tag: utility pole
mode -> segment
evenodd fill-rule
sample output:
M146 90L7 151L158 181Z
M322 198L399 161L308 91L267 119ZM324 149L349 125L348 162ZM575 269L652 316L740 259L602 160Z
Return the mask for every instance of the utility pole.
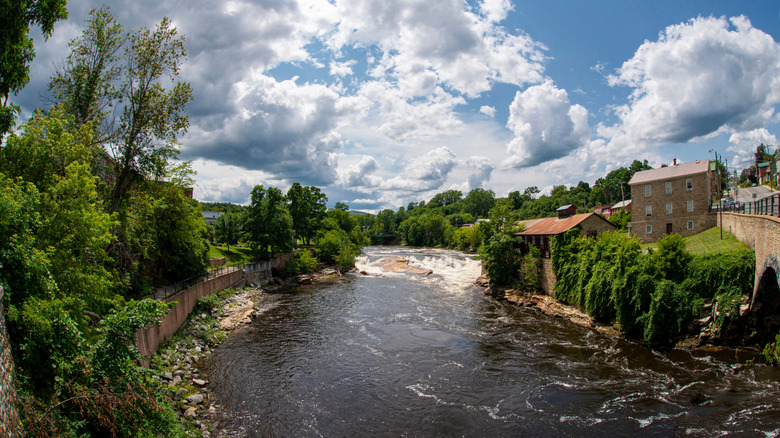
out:
M719 206L720 224L720 239L723 240L723 215L722 217L723 209L722 193L721 178L721 171L719 163L719 156L717 151L713 150L715 157L715 161L717 174L718 202Z

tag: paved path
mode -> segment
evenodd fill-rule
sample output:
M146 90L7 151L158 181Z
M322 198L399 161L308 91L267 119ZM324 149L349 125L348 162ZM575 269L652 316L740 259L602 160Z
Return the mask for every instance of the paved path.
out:
M732 189L732 195L735 191L736 193L735 199L742 203L751 202L762 199L774 193L762 185L757 187L745 188Z

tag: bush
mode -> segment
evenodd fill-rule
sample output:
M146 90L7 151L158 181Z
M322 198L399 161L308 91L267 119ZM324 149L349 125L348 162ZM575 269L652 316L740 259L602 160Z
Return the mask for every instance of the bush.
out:
M507 285L519 270L522 257L520 252L515 246L515 240L513 237L503 233L499 233L491 237L481 248L478 258L483 260L483 265L489 276L491 282L500 285Z
M311 273L317 265L317 259L311 255L311 254L307 249L293 253L293 261L286 267L289 274L293 275L301 273Z

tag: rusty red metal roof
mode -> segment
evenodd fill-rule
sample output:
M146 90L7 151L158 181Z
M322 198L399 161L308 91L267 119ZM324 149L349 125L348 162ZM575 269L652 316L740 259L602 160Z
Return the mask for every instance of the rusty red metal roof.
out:
M555 235L560 234L573 228L578 225L591 216L596 216L602 220L607 221L597 214L592 212L590 213L577 214L561 220L557 217L550 217L520 221L519 224L524 226L523 231L515 234L516 236L529 235Z

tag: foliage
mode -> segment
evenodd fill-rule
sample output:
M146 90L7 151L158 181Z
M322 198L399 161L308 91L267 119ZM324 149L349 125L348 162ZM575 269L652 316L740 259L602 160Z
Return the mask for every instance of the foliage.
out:
M653 347L667 346L700 312L705 299L712 298L724 312L723 317L734 313L743 294L752 289L754 263L751 252L733 253L691 257L686 251L684 241L675 235L666 236L653 254L643 254L638 241L618 232L601 234L596 240L579 236L572 231L552 238L551 247L553 269L558 279L555 286L555 298L582 307L590 315L604 322L616 321L627 336L641 338Z
M419 215L411 216L401 223L398 229L399 234L401 234L404 244L414 246L426 246L430 247L441 246L448 246L452 241L454 230L441 211L434 210Z
M495 204L495 193L491 190L487 190L480 188L475 188L468 193L462 202L463 206L462 211L471 215L476 218L484 218L488 217L490 211Z
M766 360L769 365L774 366L780 366L780 332L775 337L775 342L769 343L764 347L762 353Z
M266 256L271 252L284 252L293 248L293 223L292 218L287 208L285 198L279 188L271 187L267 189L259 185L252 189L250 210L246 227L249 240L253 251L262 256Z
M317 265L317 259L311 255L310 250L302 250L294 253L292 263L289 264L287 268L289 272L293 274L304 273L311 273Z
M292 219L292 225L294 232L296 238L302 240L305 244L309 244L312 238L316 237L316 232L320 221L325 217L327 197L321 192L319 188L312 186L301 186L299 183L295 182L288 191L286 197L289 203L289 209Z
M611 214L607 220L614 225L615 225L618 230L626 230L628 225L632 219L632 212L621 208L621 209L616 212Z
M470 250L474 251L478 250L482 243L483 238L480 229L482 227L472 226L471 227L459 228L454 231L453 239L455 248L464 251Z
M21 109L17 106L9 103L10 94L17 94L29 81L30 64L35 56L33 40L29 35L30 26L39 25L45 39L50 37L56 22L67 18L66 0L7 0L0 3L0 68L0 145L2 145L3 138L13 127L15 116Z
M661 277L667 279L679 282L685 277L685 272L690 256L686 249L685 243L682 237L675 233L671 233L663 236L657 243L657 249L653 252L651 257L656 269Z
M229 212L218 217L214 223L215 239L216 241L227 245L229 252L230 245L235 245L242 236L244 218L239 213Z
M535 246L530 246L528 253L522 256L522 260L519 273L520 281L520 287L525 290L530 291L540 291L542 288L542 272L543 264L541 256L541 251Z
M500 285L504 285L509 284L519 269L521 264L522 256L520 252L516 247L516 240L513 236L503 233L494 234L494 235L485 242L480 249L479 258L483 261L483 265L489 276L491 282Z

